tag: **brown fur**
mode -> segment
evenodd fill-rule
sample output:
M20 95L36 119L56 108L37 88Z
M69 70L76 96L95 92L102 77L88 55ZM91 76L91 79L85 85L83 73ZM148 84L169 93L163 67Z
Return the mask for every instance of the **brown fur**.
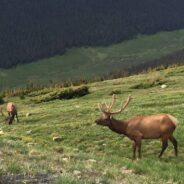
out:
M7 109L6 107L8 113L9 119L8 123L11 124L12 124L13 121L16 115L17 121L18 123L19 121L17 112L17 108L15 104L11 102L10 101L7 105Z
M125 120L117 120L112 117L111 113L103 113L103 116L95 122L99 125L106 126L112 130L113 131L119 134L123 134L129 138L133 141L133 159L137 158L136 157L136 151L138 151L138 157L141 158L141 143L142 139L159 139L159 137L162 141L162 149L159 155L160 158L168 145L168 140L170 140L174 147L176 157L178 152L177 146L177 142L173 135L173 133L176 127L177 123L178 122L176 118L168 114L159 114L143 116L139 116L133 117L128 120L124 121Z

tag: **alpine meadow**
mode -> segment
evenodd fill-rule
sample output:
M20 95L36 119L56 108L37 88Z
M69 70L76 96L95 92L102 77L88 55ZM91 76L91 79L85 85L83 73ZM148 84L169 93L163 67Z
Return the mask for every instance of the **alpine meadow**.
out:
M183 165L184 155L184 134L183 136L184 126L183 110L184 102L184 83L183 79L184 67L180 66L158 71L151 71L146 73L118 79L88 84L89 93L79 98L47 100L43 102L38 99L48 98L50 92L48 88L26 94L23 98L19 96L11 97L5 97L4 101L14 101L18 106L19 123L15 122L10 126L4 123L4 118L1 116L1 137L0 141L1 147L1 164L0 168L2 181L22 183L32 183L36 182L48 183L84 183L141 183L184 183ZM173 147L170 143L162 158L157 158L160 151L161 144L159 140L143 140L142 147L142 159L138 161L132 161L132 144L130 140L107 129L99 126L94 122L101 114L98 108L98 103L110 102L112 94L116 94L117 105L115 109L119 108L122 100L126 100L127 96L131 94L133 98L126 110L117 116L118 119L126 119L136 115L145 115L161 113L168 113L178 118L179 122L174 134L178 142L179 155L175 158ZM62 90L59 88L52 88L52 92ZM58 141L53 140L54 137L60 137ZM168 87L161 88L163 84ZM1 106L5 109L5 105Z

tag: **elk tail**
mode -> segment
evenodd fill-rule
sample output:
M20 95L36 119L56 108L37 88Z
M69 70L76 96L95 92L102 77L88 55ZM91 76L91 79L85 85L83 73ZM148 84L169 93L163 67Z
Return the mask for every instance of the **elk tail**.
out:
M168 114L168 116L175 126L176 127L179 123L178 119L173 116Z

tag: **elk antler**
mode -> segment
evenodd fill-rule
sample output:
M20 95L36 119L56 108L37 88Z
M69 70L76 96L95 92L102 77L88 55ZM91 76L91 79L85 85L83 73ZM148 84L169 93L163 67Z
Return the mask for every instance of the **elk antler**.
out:
M104 109L105 104L102 104L98 103L98 107L101 112L106 113L107 113Z
M120 113L127 107L129 103L133 98L130 96L128 96L128 98L126 102L124 103L122 103L121 107L118 111L114 112L110 112L115 102L116 97L115 96L114 94L112 97L112 101L110 105L105 104L107 103L103 104L98 104L98 107L100 111L106 114L107 114L111 115ZM105 110L106 107L107 110ZM104 107L105 105L105 109Z
M115 102L116 98L116 97L113 93L111 102L108 106L106 102L105 104L106 108L107 108L108 112L110 112Z
M112 112L110 113L111 115L120 113L127 107L129 103L129 102L134 98L129 95L125 103L122 102L121 108L117 111L116 112Z

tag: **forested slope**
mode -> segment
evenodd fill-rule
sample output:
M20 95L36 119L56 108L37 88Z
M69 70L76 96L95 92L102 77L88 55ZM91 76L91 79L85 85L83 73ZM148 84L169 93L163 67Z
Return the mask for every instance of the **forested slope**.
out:
M69 49L62 55L40 60L37 62L22 65L9 69L0 69L0 89L10 87L16 87L37 84L46 84L51 81L55 83L63 83L64 81L89 80L95 80L99 78L110 78L114 76L123 76L132 73L136 73L149 68L153 68L162 65L166 66L172 64L184 64L184 30L177 30L179 31L157 33L157 34L146 36L139 36L138 38L110 46L100 47L81 47Z
M108 45L132 38L139 34L150 34L161 31L167 31L179 29L184 27L184 12L183 14L184 2L180 0L125 0L69 0L7 0L1 0L0 5L0 68L7 68L20 64L30 62L64 53L67 48L82 46Z

